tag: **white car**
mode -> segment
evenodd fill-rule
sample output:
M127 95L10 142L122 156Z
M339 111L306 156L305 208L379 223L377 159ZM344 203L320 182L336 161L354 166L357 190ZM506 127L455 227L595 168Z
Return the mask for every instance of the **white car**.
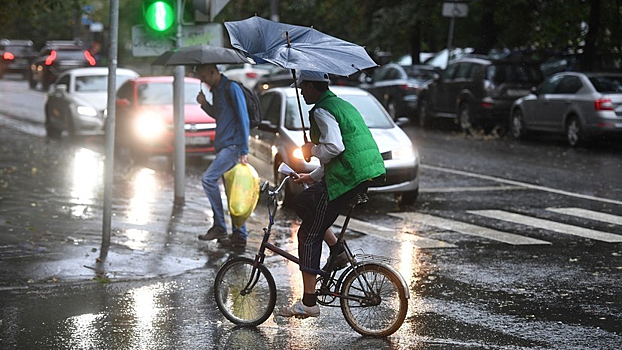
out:
M260 98L262 113L262 124L256 129L252 129L249 138L249 163L259 172L260 177L273 183L279 183L284 176L276 170L283 161L295 171L307 173L319 166L319 160L313 156L308 164L302 157L303 136L295 89L290 87L268 89ZM399 205L412 205L417 199L419 188L419 169L420 161L418 151L404 131L394 122L376 98L362 89L351 87L331 86L330 89L338 96L352 103L361 113L375 140L384 159L386 171L386 183L381 186L369 188L370 192L394 193ZM302 187L290 181L286 187L281 202L287 204L297 192L301 191ZM308 114L312 105L306 105L301 97L302 111L305 121L305 128L309 128Z
M255 65L247 63L236 65L228 65L222 73L229 79L234 80L239 82L248 88L253 90L256 84L258 79L270 73L273 69L278 69L279 68L272 64L261 64Z
M62 73L55 82L47 94L45 104L45 124L47 136L51 138L59 138L64 130L72 136L79 135L100 135L104 133L105 113L107 104L108 68L98 67L72 69ZM117 68L116 83L117 88L128 80L140 76L135 71L127 69Z

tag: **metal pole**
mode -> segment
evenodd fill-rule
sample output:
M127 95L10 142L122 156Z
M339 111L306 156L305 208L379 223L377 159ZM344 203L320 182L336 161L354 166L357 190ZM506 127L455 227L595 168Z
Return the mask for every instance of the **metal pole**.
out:
M111 233L111 213L114 161L115 126L116 100L116 78L118 37L118 17L119 7L118 0L110 0L110 43L108 61L108 75L107 98L107 119L105 125L105 155L103 209L102 242L99 260L105 261L109 249Z
M270 19L275 22L278 22L279 20L278 9L278 0L270 0Z
M184 107L184 73L185 71L184 66L177 65L174 69L173 97L174 117L174 206L183 206L185 202L185 132L184 128L185 124ZM177 49L181 46L182 30L182 0L177 0L177 11L178 17L177 21L176 44Z
M450 22L447 47L448 53L447 64L448 66L451 58L452 46L453 36L455 24L455 16L451 16Z

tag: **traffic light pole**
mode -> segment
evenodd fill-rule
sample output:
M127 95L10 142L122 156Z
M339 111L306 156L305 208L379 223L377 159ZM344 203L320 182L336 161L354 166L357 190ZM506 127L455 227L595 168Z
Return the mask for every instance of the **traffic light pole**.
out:
M173 97L174 117L174 180L174 206L183 206L185 202L185 132L184 128L185 124L184 105L184 76L185 71L184 66L176 65L174 69ZM182 18L183 14L182 7L182 0L177 0L177 27L175 44L176 48L180 48L182 35Z

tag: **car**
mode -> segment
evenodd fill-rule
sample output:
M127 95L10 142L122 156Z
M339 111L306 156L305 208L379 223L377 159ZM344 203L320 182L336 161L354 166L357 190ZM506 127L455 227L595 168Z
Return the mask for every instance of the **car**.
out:
M303 133L295 89L290 87L280 87L266 90L260 97L263 120L258 128L251 130L249 138L249 162L263 179L272 182L279 183L284 175L277 171L280 164L285 163L297 172L308 173L319 166L319 161L314 156L308 164L302 157ZM393 193L400 205L411 205L416 201L419 191L419 156L418 151L404 131L395 124L381 104L367 91L354 87L332 86L329 88L338 96L350 102L360 111L374 138L384 159L387 175L386 183L381 186L370 188L370 192ZM290 204L294 195L302 188L290 181L279 199L282 204ZM309 127L308 114L311 107L303 102L301 106L305 127Z
M244 63L242 64L237 64L227 65L222 73L224 75L229 79L237 81L247 87L248 89L253 90L259 78L268 74L274 69L275 65L267 63L263 64L254 64Z
M622 136L622 73L592 73L564 72L555 74L548 78L530 94L518 100L513 104L510 116L510 135L517 139L523 138L532 131L542 131L565 134L569 146L576 146L586 142L592 137L608 134Z
M420 89L418 105L418 117L419 125L424 127L434 118L451 118L457 121L462 131L470 131L474 128L483 128L489 130L497 126L506 129L509 113L512 105L518 98L528 95L533 87L538 85L543 79L539 66L535 62L518 60L491 60L479 58L461 58L450 63L447 68L440 73L438 77L428 83Z
M427 82L435 78L438 74L435 67L423 65L402 65L391 63L383 66L375 70L372 76L367 78L366 81L359 86L368 91L378 99L387 110L394 121L401 117L410 119L414 119L417 109L418 92L421 86Z
M260 96L263 92L269 89L276 87L284 87L289 86L293 83L293 79L292 74L290 69L287 69L276 66L273 66L267 74L262 76L257 79L254 89L256 93Z
M14 73L21 74L25 79L28 75L31 60L35 55L33 48L33 42L30 40L18 40L0 39L0 78L2 78L5 73Z
M84 135L98 135L104 133L105 117L105 111L107 107L108 68L98 67L76 68L63 72L56 81L47 94L44 106L45 118L45 126L48 138L59 138L64 130L71 136ZM119 68L116 71L116 87L120 86L126 81L140 76L134 70Z
M132 79L125 82L117 91L116 112L116 130L115 139L118 149L126 149L135 160L144 160L152 156L161 155L172 157L174 149L173 108L173 76L152 76ZM209 101L212 96L205 85L198 79L185 76L184 83L185 147L186 155L196 155L201 156L214 154L215 120L205 112L197 102L196 98L199 91L203 91Z
M70 41L48 41L40 51L38 55L32 62L30 66L29 87L35 90L40 82L43 90L46 92L62 72L74 68L90 67L96 65L96 61L89 51L78 43Z

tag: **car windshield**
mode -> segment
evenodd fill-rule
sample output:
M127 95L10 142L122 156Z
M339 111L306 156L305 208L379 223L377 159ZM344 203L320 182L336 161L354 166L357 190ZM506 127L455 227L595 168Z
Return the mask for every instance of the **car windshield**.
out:
M366 124L369 128L388 129L394 127L386 113L378 103L367 95L345 95L338 95L354 105L361 114ZM290 130L301 130L301 121L296 97L291 97L287 99L285 127ZM305 121L305 127L309 128L309 111L313 105L308 105L302 102L302 111Z
M138 85L138 103L142 105L171 105L173 102L173 86L172 82L164 83L145 83ZM184 96L185 104L197 104L196 97L200 89L200 82L185 82L184 87Z
M31 50L31 48L27 46L17 45L9 45L7 46L6 46L5 50L14 54L20 54L20 55L29 53Z
M541 73L537 67L532 65L518 64L497 63L490 66L487 69L486 75L487 79L497 85L504 83L536 83L541 81L542 77Z
M58 58L74 60L85 60L86 58L84 54L85 50L57 50L56 53Z
M589 80L594 86L597 91L601 93L622 93L622 76L598 76L594 77L590 77Z
M84 92L107 92L108 76L106 75L95 75L93 76L77 76L75 80L75 91L83 93ZM128 80L135 77L133 76L117 75L116 80L116 87L117 89L124 83Z
M403 66L404 69L409 77L422 81L426 81L434 78L436 72L432 69L424 69L414 66Z

